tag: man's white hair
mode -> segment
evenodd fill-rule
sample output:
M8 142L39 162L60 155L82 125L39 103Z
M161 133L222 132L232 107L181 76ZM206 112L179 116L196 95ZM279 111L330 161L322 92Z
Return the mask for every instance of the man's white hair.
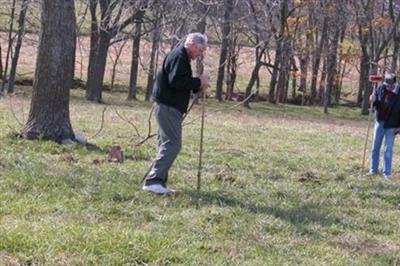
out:
M196 33L191 33L187 35L184 45L185 49L186 48L191 44L193 44L197 46L198 47L206 46L208 41L207 36L198 32L194 32Z

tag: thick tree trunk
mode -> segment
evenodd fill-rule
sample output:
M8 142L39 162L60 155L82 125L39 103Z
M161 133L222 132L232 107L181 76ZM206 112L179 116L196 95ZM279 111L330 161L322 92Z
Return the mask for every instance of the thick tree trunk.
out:
M91 68L93 67L96 53L99 35L98 29L97 14L96 12L97 8L97 0L90 0L89 2L89 6L91 17L91 22L90 43L90 51L89 55L88 72L87 70L88 76L92 72Z
M280 68L277 84L276 95L276 99L278 103L285 103L285 100L287 97L288 88L287 88L289 76L289 72L290 54L290 40L286 37L283 42L283 50L287 52L285 53L281 53L281 57Z
M130 75L129 87L128 96L127 100L136 100L137 88L138 67L139 63L140 49L141 34L142 28L142 21L139 19L135 24L135 34L133 39L132 50L131 68Z
M102 101L102 89L105 72L108 52L109 44L111 39L109 34L105 31L101 30L96 47L97 48L94 55L94 59L90 62L93 64L89 67L90 71L88 74L86 97L87 100L96 102L101 103Z
M23 36L25 32L25 20L28 7L28 0L23 0L21 4L21 10L19 15L18 24L17 42L16 43L14 55L12 59L12 61L9 78L8 83L8 93L13 93L14 89L14 84L16 75L16 71L19 58L20 50L21 49Z
M42 4L41 27L40 39L30 111L28 120L22 131L22 136L28 139L32 139L42 136L47 139L53 140L59 142L66 139L74 139L74 134L70 123L69 108L69 91L72 86L74 65L76 40L75 25L75 13L73 0L43 0Z

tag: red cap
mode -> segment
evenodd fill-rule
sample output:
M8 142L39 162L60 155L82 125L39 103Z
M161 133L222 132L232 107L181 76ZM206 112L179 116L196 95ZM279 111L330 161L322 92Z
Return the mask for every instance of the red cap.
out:
M383 76L381 75L369 75L369 81L372 82L376 82L383 81Z

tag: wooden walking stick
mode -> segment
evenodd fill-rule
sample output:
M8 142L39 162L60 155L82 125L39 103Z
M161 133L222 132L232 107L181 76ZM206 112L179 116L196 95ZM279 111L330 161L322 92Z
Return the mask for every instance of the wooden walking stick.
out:
M204 91L202 91L202 111L201 124L200 141L199 160L197 178L197 192L199 192L201 187L201 180L202 162L203 144L204 128L205 110L205 100L206 92Z
M362 167L360 172L360 176L362 176L364 170L366 154L367 147L369 135L371 121L372 121L373 108L373 104L371 101L370 106L369 113L367 130L364 148L363 155ZM375 87L372 93L374 93L377 85L378 83L379 82L383 80L383 76L379 75L371 75L369 76L369 80L371 83L375 83Z

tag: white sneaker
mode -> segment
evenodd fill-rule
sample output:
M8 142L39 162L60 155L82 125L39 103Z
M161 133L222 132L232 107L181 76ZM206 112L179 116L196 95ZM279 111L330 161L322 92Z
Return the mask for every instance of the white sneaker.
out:
M151 185L144 185L142 189L146 191L147 191L158 194L162 194L173 193L174 191L168 188L164 187L160 184L155 184Z
M367 173L366 176L371 177L378 175L378 173L376 172L371 172L371 171Z
M392 179L390 175L384 175L384 179L388 181L391 181Z

